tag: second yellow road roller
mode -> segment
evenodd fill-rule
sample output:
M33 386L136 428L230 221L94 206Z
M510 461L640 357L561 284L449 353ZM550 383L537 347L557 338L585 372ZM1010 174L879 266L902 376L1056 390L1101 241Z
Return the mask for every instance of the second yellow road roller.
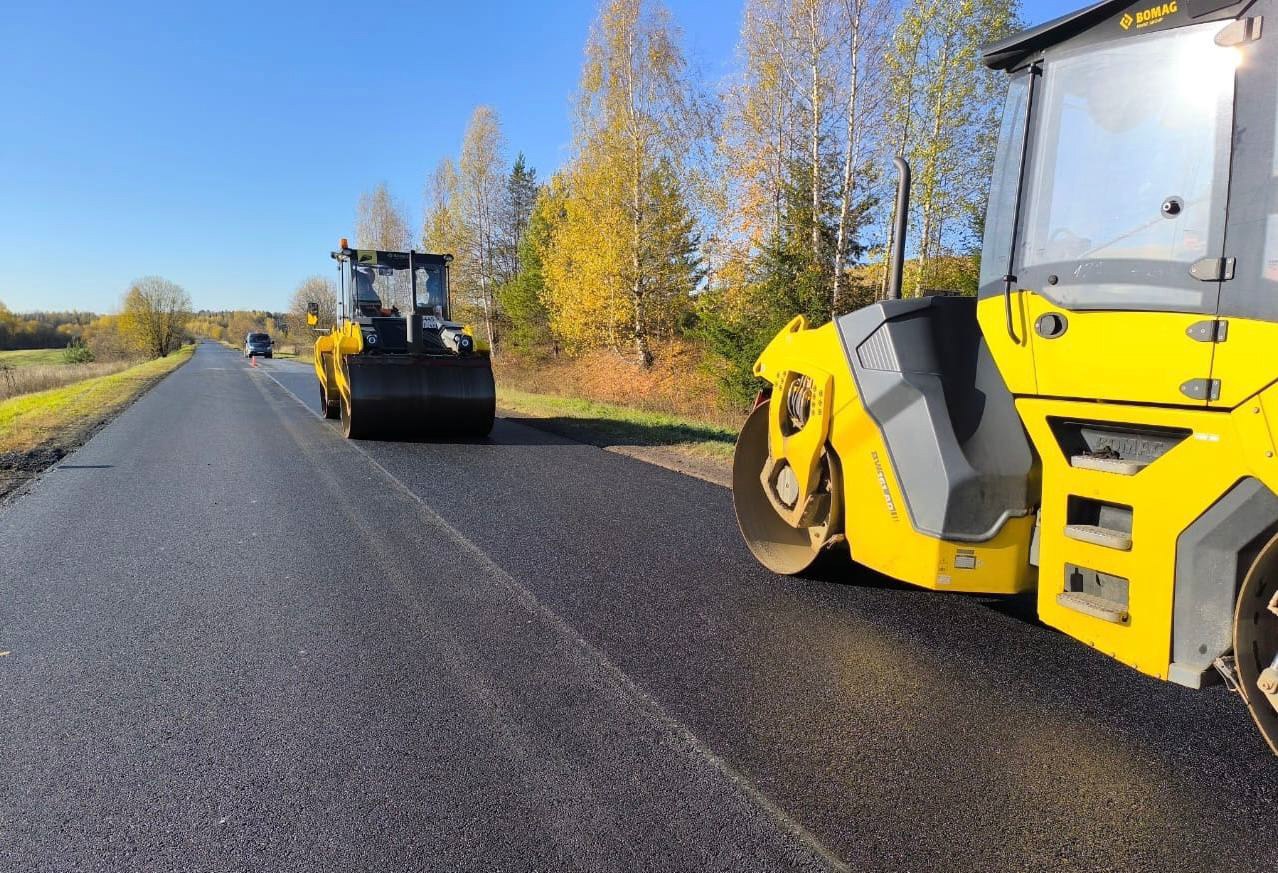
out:
M814 328L797 317L766 347L753 370L769 389L743 427L734 459L733 497L744 540L761 563L780 573L802 573L826 549L847 549L853 561L903 582L939 591L1008 595L1034 590L1042 621L1148 675L1194 688L1219 680L1240 692L1266 741L1278 752L1278 356L1278 31L1278 1L1181 0L1169 3L1106 1L991 45L984 61L1010 76L985 219L978 295L901 297L909 169L901 165L896 243L887 299Z
M337 320L314 344L314 365L319 385L320 405L327 418L340 418L343 435L349 438L448 436L480 437L491 432L495 413L495 388L489 351L477 342L472 329L452 320L449 279L450 255L351 248L345 239L331 255L339 270ZM313 306L307 321L317 322L318 306Z

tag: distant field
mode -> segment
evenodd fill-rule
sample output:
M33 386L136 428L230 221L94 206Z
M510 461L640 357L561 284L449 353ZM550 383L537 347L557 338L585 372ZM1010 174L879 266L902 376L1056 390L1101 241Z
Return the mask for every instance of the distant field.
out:
M30 366L60 364L64 363L64 349L32 349L26 350L0 351L0 369L6 366L15 367L26 367Z

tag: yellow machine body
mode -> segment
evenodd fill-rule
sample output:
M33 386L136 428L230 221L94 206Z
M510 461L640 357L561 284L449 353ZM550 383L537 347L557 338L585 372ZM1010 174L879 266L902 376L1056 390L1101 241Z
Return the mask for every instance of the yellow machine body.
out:
M797 317L770 342L753 369L771 388L744 426L734 461L734 504L745 541L762 563L782 573L802 573L820 552L845 541L853 561L898 580L934 590L1005 595L1035 589L1043 622L1150 676L1196 688L1220 675L1241 691L1270 746L1278 752L1278 356L1278 207L1271 191L1278 153L1278 40L1261 37L1260 16L1275 0L1219 5L1132 28L1141 4L1106 1L988 48L987 63L1012 75L986 220L979 299L949 297L887 299L813 329ZM908 200L908 168L903 168L899 204Z
M769 404L769 437L777 458L802 471L812 470L827 444L835 452L841 468L843 502L848 521L844 535L856 562L896 579L926 588L970 593L1011 594L1032 589L1035 576L1028 560L1033 517L1014 518L991 542L967 543L938 539L913 529L888 449L876 424L861 408L855 384L833 324L810 330L801 316L792 321L763 352L754 368L757 375L773 384L773 396L778 398L796 377L807 376L823 386L823 415L814 413L796 436L781 440L783 405ZM812 479L800 477L801 494L810 495L816 484Z
M1030 322L1052 305L1030 292L1020 291L1014 311L1031 313L1018 330L1019 344L1005 330L1005 311L997 298L981 302L978 313L993 354L1019 398L1016 404L1042 462L1038 611L1044 622L1150 675L1169 679L1176 549L1181 534L1237 483L1251 476L1278 493L1278 470L1273 425L1278 425L1278 390L1272 348L1278 337L1278 325L1229 319L1229 356L1220 355L1213 373L1224 386L1243 385L1236 393L1195 407L1156 405L1194 372L1203 372L1202 351L1213 347L1189 338L1185 327L1201 317L1172 313L1115 312L1071 314L1073 323L1092 322L1097 336L1086 335L1088 343L1109 334L1103 368L1065 367L1057 348L1040 340L1051 352L1036 349ZM1051 432L1052 419L1082 419L1119 425L1184 430L1186 436L1159 458L1133 474L1075 467ZM1093 567L1130 581L1129 621L1120 624L1079 613L1058 603L1067 562ZM1071 495L1132 507L1131 549L1117 550L1065 537ZM1030 396L1043 391L1037 373L1058 393L1076 397L1092 396L1112 403ZM1140 342L1119 342L1120 337L1142 337Z

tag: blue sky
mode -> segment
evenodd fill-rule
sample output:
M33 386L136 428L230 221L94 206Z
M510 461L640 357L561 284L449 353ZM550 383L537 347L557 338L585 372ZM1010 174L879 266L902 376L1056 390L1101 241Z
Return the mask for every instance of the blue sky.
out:
M11 310L58 309L112 310L133 277L160 274L187 287L197 307L282 309L300 278L330 270L327 254L341 235L353 236L354 206L360 193L384 179L417 223L426 176L441 156L456 153L472 107L485 102L498 109L512 154L522 149L544 178L565 159L570 136L570 102L596 0L556 0L539 4L469 0L459 3L244 3L234 0L209 4L104 2L53 4L0 0L0 17L8 36L0 61L6 108L0 123L0 240L8 254L0 263L0 298ZM712 83L728 72L740 21L742 0L668 0L695 67ZM1023 10L1029 24L1041 22L1081 5L1074 0L1031 0Z

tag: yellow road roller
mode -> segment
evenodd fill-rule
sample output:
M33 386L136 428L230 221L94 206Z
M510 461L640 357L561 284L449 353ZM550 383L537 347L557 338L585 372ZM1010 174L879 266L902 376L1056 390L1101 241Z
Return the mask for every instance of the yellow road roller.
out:
M327 418L339 418L346 438L411 437L450 435L476 437L487 435L492 429L495 411L495 389L489 352L477 343L471 328L450 320L449 255L351 248L343 238L337 251L331 252L339 271L337 320L314 344L314 359L321 408ZM307 319L313 326L318 320L318 305L313 305Z
M740 434L734 461L733 497L741 532L757 560L778 573L802 574L824 550L847 548L853 561L900 581L940 591L1007 595L1034 590L1042 621L1150 676L1196 688L1221 679L1241 692L1265 740L1278 752L1278 356L1278 36L1261 19L1278 22L1278 1L1179 0L1171 3L1103 2L1003 40L985 50L986 64L1009 75L985 224L978 295L901 297L905 208L901 210L886 299L814 329L797 317L773 339L753 367L767 387ZM903 168L897 202L908 205L908 168Z

